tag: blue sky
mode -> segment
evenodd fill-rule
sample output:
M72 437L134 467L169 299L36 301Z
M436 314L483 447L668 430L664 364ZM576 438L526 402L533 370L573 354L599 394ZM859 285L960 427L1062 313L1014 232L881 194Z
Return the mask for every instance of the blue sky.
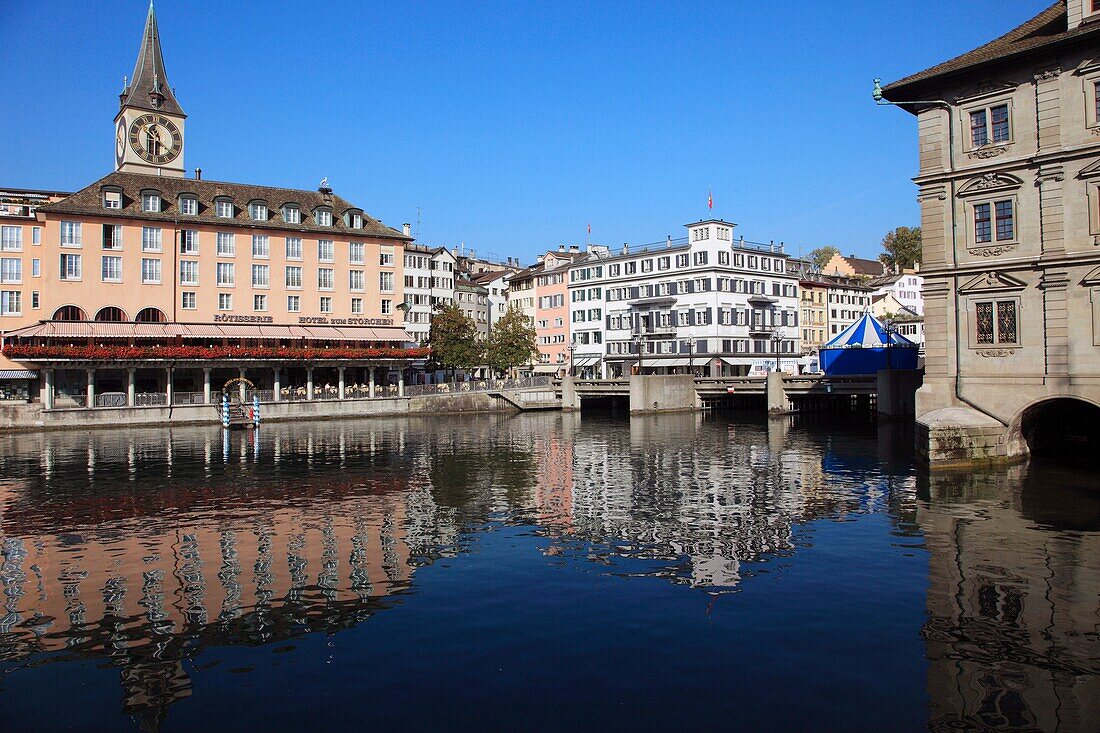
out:
M683 223L706 216L707 191L714 190L714 215L735 222L746 239L785 241L792 253L826 244L870 257L893 226L920 224L915 196L916 138L914 118L895 108L877 108L870 99L871 77L894 80L991 40L1044 9L1050 0L977 0L709 2L253 2L158 0L156 7L170 80L188 116L186 164L214 179L313 189L325 175L338 192L394 227L420 218L420 241L530 259L560 243L584 243L589 222L593 243L649 242L684 235ZM8 101L0 118L0 186L76 190L112 170L113 124L123 75L132 71L146 11L144 0L4 0L0 25L0 58Z

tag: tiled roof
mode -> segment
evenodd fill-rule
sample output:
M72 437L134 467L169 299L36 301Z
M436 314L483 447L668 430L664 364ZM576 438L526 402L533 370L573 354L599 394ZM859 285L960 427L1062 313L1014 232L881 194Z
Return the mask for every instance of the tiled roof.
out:
M904 102L909 88L922 82L1032 51L1065 41L1095 34L1100 30L1100 23L1087 21L1075 28L1068 28L1067 13L1065 0L1060 0L1035 17L998 38L975 49L947 61L889 84L883 90L885 98L895 102Z
M845 256L841 255L841 257L854 271L858 276L878 276L883 274L884 267L882 262L878 260L871 260L859 258L852 256Z
M340 196L329 193L244 184L130 173L113 172L67 198L37 208L41 212L56 214L72 214L178 223L183 227L192 222L216 225L230 225L317 233L345 237L379 237L411 241L410 237L364 214L362 229L350 229L341 217L348 210L362 212ZM153 213L141 211L141 190L158 190L162 198L162 211ZM103 190L109 187L120 188L123 192L121 209L106 209L103 205ZM248 203L254 200L263 200L268 206L268 219L260 221L248 217ZM233 218L216 217L214 199L227 196L235 206ZM182 194L192 194L198 197L198 212L193 215L181 213L178 198ZM301 212L301 224L286 223L282 217L282 206L288 203L298 204ZM329 207L333 213L333 226L318 226L312 211L321 206Z

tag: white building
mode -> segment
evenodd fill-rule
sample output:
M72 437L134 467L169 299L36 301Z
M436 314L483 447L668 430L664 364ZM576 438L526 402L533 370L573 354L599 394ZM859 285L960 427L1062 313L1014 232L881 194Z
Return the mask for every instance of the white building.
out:
M830 340L861 318L872 305L872 288L856 280L843 277L830 277L827 293L827 314L828 332L826 341Z
M864 284L875 289L871 296L876 298L882 295L889 294L902 306L919 315L924 316L923 289L923 277L912 270L906 270L900 273L883 275L869 280Z
M688 238L645 246L625 247L619 253L591 252L570 267L568 305L574 373L581 376L618 377L637 371L648 374L695 373L703 375L736 375L748 373L753 363L779 354L796 355L799 351L797 274L788 274L783 247L755 244L733 239L734 225L719 219L688 224Z
M426 342L429 334L432 310L436 303L454 303L455 285L454 279L455 255L445 248L410 243L405 247L404 264L404 288L406 311L405 327L409 334L421 344Z
M508 276L512 274L509 270L483 272L473 277L471 281L487 289L488 311L488 324L490 333L508 308Z

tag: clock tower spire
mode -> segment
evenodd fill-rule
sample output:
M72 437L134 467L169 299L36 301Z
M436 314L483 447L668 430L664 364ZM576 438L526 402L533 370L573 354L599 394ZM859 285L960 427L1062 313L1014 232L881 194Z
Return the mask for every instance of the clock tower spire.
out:
M178 102L168 81L161 49L159 31L153 4L150 0L144 31L133 73L120 96L120 108L116 118L116 171L180 177L184 176L183 137L186 116Z

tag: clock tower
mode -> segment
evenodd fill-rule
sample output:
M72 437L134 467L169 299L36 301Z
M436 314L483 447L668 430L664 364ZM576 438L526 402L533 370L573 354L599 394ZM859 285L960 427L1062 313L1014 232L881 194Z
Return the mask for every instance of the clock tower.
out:
M155 12L151 0L140 48L133 74L120 96L120 108L115 120L115 169L119 171L179 177L184 177L184 123L186 116L176 99L168 82L162 55Z

